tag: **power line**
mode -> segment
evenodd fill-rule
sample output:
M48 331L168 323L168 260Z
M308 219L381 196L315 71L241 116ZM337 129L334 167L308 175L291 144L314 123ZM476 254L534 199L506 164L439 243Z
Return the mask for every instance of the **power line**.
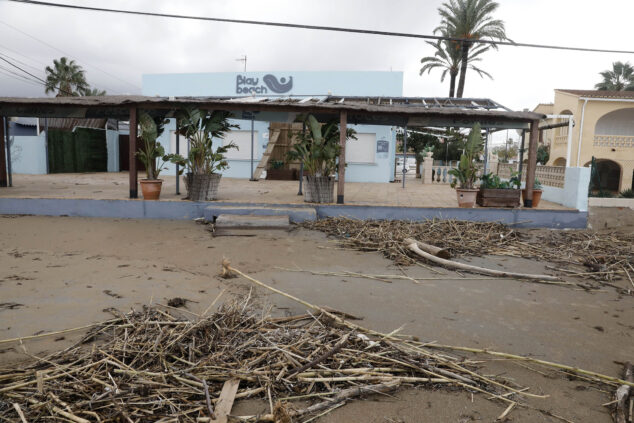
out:
M41 82L45 87L49 87L46 81L27 71L11 62L5 58L1 56L0 55L0 60L4 61L5 62L15 68ZM73 96L74 94L65 90L60 87L54 87L56 88L60 91L66 94Z
M73 57L73 55L58 48L52 45L47 42L36 37L5 22L0 20L0 23L16 31L45 45L50 48L55 50L65 55ZM125 80L102 69L95 65L85 61L82 62L100 72L111 77L120 81L130 86L140 90L141 88L136 85ZM111 91L116 91L115 89Z
M437 40L444 40L460 42L473 42L473 40L461 38L431 35L358 29L341 27L322 26L263 21L233 19L195 16L150 12L83 6L32 0L7 0L12 2L35 5L80 10L116 13L166 18L171 18L195 20L243 24L315 30L340 32L411 38ZM590 52L634 54L634 51L561 46L529 43L522 43L507 41L478 40L477 42L482 44L505 45L519 47L523 47Z
M40 72L43 70L40 68L38 68L34 66L24 62L20 60L5 53L1 52L0 51L0 56L3 56L18 63L22 65L30 68L36 71Z
M0 74L1 74L16 80L27 83L37 86L41 86L42 84L26 77L22 76L17 73L12 71L7 68L0 66Z

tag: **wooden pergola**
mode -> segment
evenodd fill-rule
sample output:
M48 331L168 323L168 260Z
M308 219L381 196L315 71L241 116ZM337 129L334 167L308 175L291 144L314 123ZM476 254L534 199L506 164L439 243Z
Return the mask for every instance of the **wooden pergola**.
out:
M129 122L130 133L129 154L130 159L129 180L129 198L138 198L137 170L135 160L138 110L142 110L151 114L172 117L175 111L187 107L195 107L207 110L222 110L236 113L236 118L240 118L239 112L268 112L259 114L259 119L270 121L288 121L300 114L313 114L320 121L340 119L340 140L342 152L340 157L338 171L337 203L344 204L345 180L345 135L348 124L386 125L409 128L438 127L470 128L477 122L482 128L497 129L522 129L530 132L526 181L534 181L539 133L539 121L545 118L544 114L512 111L489 99L468 99L416 97L346 97L334 96L312 97L243 97L237 98L215 97L160 97L138 96L96 96L90 97L22 98L0 98L0 117L79 118L111 118ZM5 125L0 124L0 187L7 187L7 165L5 135ZM525 207L532 207L533 183L526 183Z

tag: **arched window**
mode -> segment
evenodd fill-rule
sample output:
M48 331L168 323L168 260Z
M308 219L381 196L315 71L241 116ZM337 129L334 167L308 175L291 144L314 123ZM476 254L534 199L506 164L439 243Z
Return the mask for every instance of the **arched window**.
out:
M610 112L601 117L596 123L594 135L594 145L599 147L622 148L634 148L634 108L626 108Z

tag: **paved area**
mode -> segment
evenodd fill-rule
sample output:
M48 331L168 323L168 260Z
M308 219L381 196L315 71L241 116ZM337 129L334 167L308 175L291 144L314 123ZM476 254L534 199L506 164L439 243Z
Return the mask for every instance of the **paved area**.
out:
M46 175L13 175L13 187L0 190L0 197L29 198L70 198L93 199L127 199L129 195L128 172L113 173L52 174ZM448 185L423 185L419 179L407 178L405 188L399 183L346 183L345 192L345 203L353 205L363 205L413 207L433 207L446 208L457 207L456 191ZM286 204L303 204L303 197L298 195L298 181L250 181L246 179L222 178L218 200L232 202ZM181 195L175 195L175 176L169 175L164 177L161 201L180 201L185 195L185 189L181 179ZM564 206L542 200L538 209L565 210ZM139 179L145 176L139 173Z

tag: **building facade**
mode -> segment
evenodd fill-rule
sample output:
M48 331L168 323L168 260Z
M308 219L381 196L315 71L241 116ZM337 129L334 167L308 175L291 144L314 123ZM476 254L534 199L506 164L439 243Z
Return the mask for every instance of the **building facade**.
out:
M574 123L572 131L566 126L544 131L544 142L550 146L550 157L547 165L573 167L589 167L593 157L595 158L602 189L613 192L619 192L633 187L634 161L634 92L623 91L571 90L557 89L552 104L540 104L534 110L551 115L570 115ZM564 116L550 119L550 123L564 122L568 119Z
M256 97L275 97L296 96L317 98L332 95L353 97L358 96L402 97L403 72L275 72L159 74L143 75L143 95L171 97L192 96L226 97L230 98L251 96ZM349 122L349 126L357 132L357 140L350 140L346 147L346 180L352 182L389 182L394 180L396 128L378 125L359 125ZM224 140L214 140L216 144L232 142L238 145L239 150L230 150L227 156L230 167L222 173L227 177L250 178L266 150L271 133L270 122L293 122L298 116L286 113L261 113L252 115L245 113L233 117L232 121L240 127L226 136ZM176 152L175 122L172 120L159 140L168 152ZM187 152L187 141L181 137L178 151ZM251 141L253 133L253 149Z

